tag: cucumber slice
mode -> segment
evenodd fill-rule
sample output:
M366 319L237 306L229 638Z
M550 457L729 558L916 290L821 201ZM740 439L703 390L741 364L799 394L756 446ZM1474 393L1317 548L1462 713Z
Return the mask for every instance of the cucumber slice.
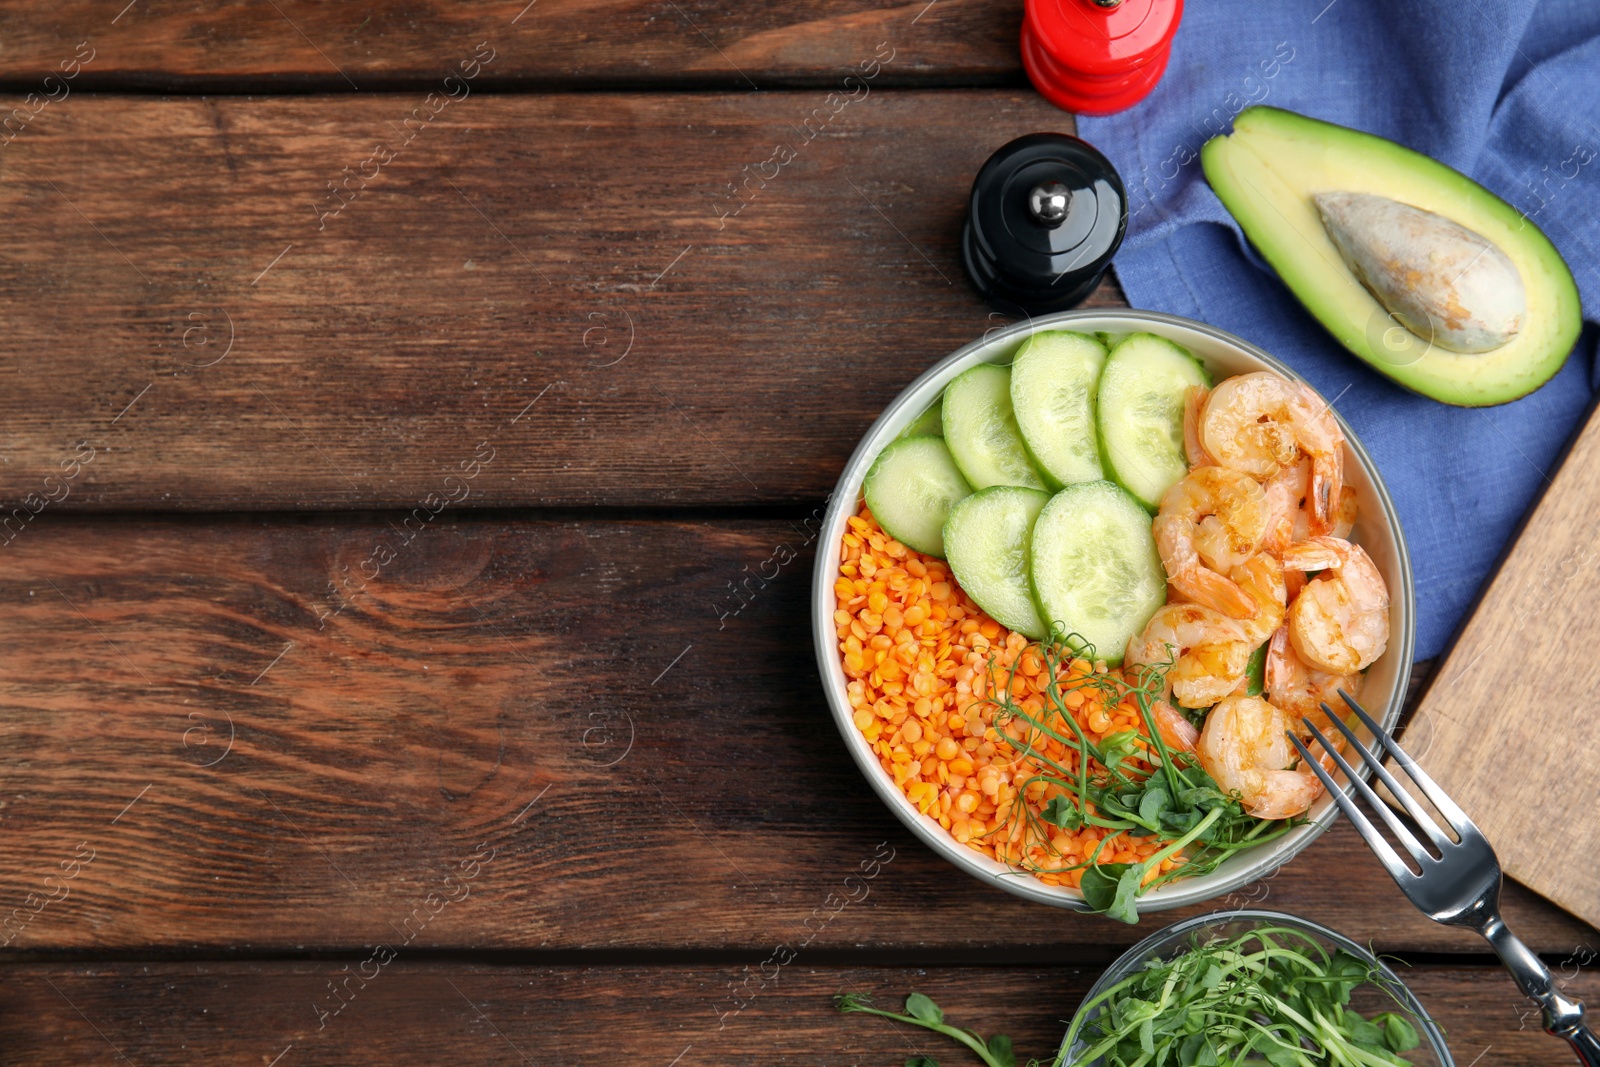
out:
M1142 631L1151 617L1166 601L1166 578L1153 537L1150 516L1133 496L1109 481L1072 484L1052 497L1035 522L1030 548L1030 572L1035 599L1046 626L1059 624L1073 646L1092 645L1096 656L1114 665L1122 662L1129 639Z
M1097 417L1103 458L1108 474L1153 513L1167 489L1188 472L1183 440L1184 397L1189 386L1211 386L1211 378L1201 363L1181 347L1149 333L1131 334L1111 350L1100 380Z
M1104 478L1095 423L1096 392L1108 349L1088 335L1063 331L1047 331L1032 335L1018 350L1012 369L1010 392L1018 427L1034 464L1052 488Z
M911 423L899 436L903 438L915 436L943 436L942 421L942 398L937 400Z
M951 508L943 533L948 562L959 585L990 616L1008 629L1037 640L1047 633L1033 601L1029 577L1028 550L1035 519L1051 498L1047 492L1020 487L995 486L974 493Z
M942 440L931 435L897 439L883 449L864 478L863 491L868 506L884 530L897 540L918 552L942 558L945 551L942 530L951 507L972 493Z
M959 468L974 490L996 485L1014 485L1043 490L1046 484L1031 463L1018 428L1010 396L1011 369L991 364L980 364L962 373L949 383L944 394L942 420L945 440Z

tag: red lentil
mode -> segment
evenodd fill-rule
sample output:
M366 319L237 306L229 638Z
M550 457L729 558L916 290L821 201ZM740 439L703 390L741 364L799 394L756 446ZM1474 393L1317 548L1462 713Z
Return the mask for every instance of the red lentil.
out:
M1043 768L1012 745L1024 738L1025 723L1014 719L1002 732L993 727L994 706L983 698L1009 677L1013 699L1035 717L1043 716L1049 678L1036 648L986 615L958 586L944 561L917 553L888 536L864 506L843 535L834 620L855 723L897 785L922 812L934 818L961 843L1004 862L1026 867L1047 884L1077 886L1082 872L1053 870L1085 861L1107 835L1102 827L1038 831L1018 816L1017 801L1041 812L1060 788L1036 781L1020 799L1016 789ZM1098 689L1068 689L1063 700L1092 740L1130 729L1143 732L1142 719L1130 700L1108 709ZM1159 839L1116 834L1100 850L1101 862L1140 862L1163 846ZM1032 745L1063 766L1076 767L1077 751L1036 733ZM1087 676L1096 666L1078 658L1061 666L1064 684ZM1183 862L1181 855L1163 862L1151 879Z

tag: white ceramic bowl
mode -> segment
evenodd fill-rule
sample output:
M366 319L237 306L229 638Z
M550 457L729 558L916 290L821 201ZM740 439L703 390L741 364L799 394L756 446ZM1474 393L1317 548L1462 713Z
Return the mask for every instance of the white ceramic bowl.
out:
M1118 334L1143 331L1173 340L1203 361L1216 379L1268 369L1299 381L1301 376L1263 351L1219 329L1188 319L1149 311L1096 309L1058 313L993 331L940 361L905 389L885 410L859 444L833 492L820 536L813 590L813 631L822 682L833 717L855 762L882 800L907 827L937 853L968 874L1024 898L1058 907L1086 910L1081 894L1073 888L1051 886L957 842L936 820L919 812L882 768L870 746L854 724L833 619L840 544L849 517L858 513L864 476L876 455L939 396L947 383L965 369L982 362L1008 363L1021 342L1037 331L1057 329ZM1344 479L1358 493L1358 517L1353 539L1362 544L1384 575L1391 595L1391 638L1386 652L1368 671L1361 695L1362 705L1389 730L1396 724L1408 686L1414 647L1414 582L1395 506L1369 456L1341 418L1350 449ZM1311 810L1308 822L1264 845L1237 853L1209 874L1170 882L1140 897L1139 911L1152 912L1213 900L1270 873L1312 842L1338 814L1332 798L1324 795Z

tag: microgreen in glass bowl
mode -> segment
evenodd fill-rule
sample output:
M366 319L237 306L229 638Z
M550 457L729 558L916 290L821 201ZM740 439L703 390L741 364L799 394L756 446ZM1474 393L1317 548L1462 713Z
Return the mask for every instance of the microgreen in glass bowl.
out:
M1267 1067L1454 1067L1441 1032L1416 997L1384 962L1354 941L1311 921L1273 911L1235 910L1204 915L1169 926L1131 948L1106 971L1086 995L1049 1067L1215 1067L1258 1064ZM841 995L835 1004L841 1011L873 1014L938 1032L965 1046L990 1067L1017 1067L1010 1039L1000 1034L988 1039L949 1024L931 999L913 992L903 1014L878 1009L862 996ZM908 1062L923 1067L938 1061L920 1056Z
M1093 986L1069 1028L1056 1062L1064 1067L1133 1067L1144 1064L1207 1065L1258 1063L1279 1067L1310 1067L1327 1064L1354 1067L1453 1067L1442 1035L1418 1000L1386 964L1361 945L1321 925L1288 914L1261 910L1216 912L1172 925L1128 950Z

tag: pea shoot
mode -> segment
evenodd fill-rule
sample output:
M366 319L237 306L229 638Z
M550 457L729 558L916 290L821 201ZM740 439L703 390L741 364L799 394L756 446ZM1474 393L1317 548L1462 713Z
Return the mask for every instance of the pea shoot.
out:
M1163 698L1169 662L1120 671L1073 672L1066 668L1073 658L1093 659L1094 650L1075 635L1056 634L1029 647L1044 666L1044 710L1035 715L1012 697L1013 686L1022 657L1017 657L1003 680L997 679L985 701L992 707L995 732L1018 759L1039 769L1020 782L998 832L1043 844L1047 852L1056 854L1048 827L1072 831L1091 825L1108 831L1084 861L1048 866L1023 859L1017 865L1034 874L1082 871L1080 888L1090 909L1130 924L1138 922L1137 897L1175 878L1207 874L1238 850L1263 844L1285 833L1302 819L1267 821L1248 815L1237 796L1224 793L1192 753L1171 750L1156 724L1155 704ZM1132 700L1146 730L1124 730L1092 742L1066 701L1073 690L1094 690L1108 708ZM1154 837L1164 845L1140 863L1102 862L1105 844L1121 833L1131 837ZM1042 809L1028 801L1029 789L1040 783L1054 789ZM1062 744L1072 758L1052 759L1043 749L1050 739ZM1182 853L1183 863L1162 873L1162 862ZM1024 729L1007 732L1014 723Z
M1416 1027L1404 1015L1390 1011L1366 1018L1349 1006L1354 989L1371 982L1385 989L1371 965L1343 950L1330 951L1314 938L1285 926L1263 925L1227 939L1204 943L1197 939L1186 952L1169 959L1157 959L1082 1006L1069 1031L1056 1067L1144 1067L1151 1064L1206 1067L1254 1062L1279 1067L1409 1067L1401 1054L1421 1043ZM1069 1062L1064 1055L1079 1042L1083 1047Z
M945 1022L943 1012L932 999L920 993L913 992L906 998L904 1014L873 1007L869 997L855 994L840 994L835 997L835 1007L842 1013L865 1013L925 1028L944 1035L970 1049L987 1067L1018 1067L1009 1036L997 1034L986 1041L974 1031L957 1028ZM906 1061L906 1067L939 1067L937 1060L924 1056L913 1056Z

